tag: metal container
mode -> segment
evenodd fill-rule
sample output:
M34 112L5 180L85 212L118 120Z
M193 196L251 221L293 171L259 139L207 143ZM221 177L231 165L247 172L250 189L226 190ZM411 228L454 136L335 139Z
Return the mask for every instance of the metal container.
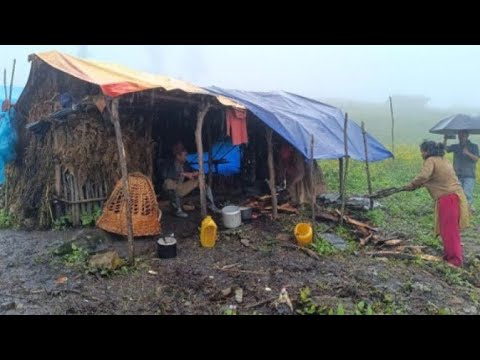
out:
M227 206L222 209L222 217L224 226L231 229L239 227L241 224L242 219L241 218L241 211L239 207L238 206L234 206L230 205L232 206Z
M241 220L244 221L248 221L252 219L252 208L248 207L242 207L240 208L241 212Z
M166 236L168 237L163 237L157 240L157 254L159 258L167 259L168 258L172 258L176 257L177 253L177 242L175 238Z

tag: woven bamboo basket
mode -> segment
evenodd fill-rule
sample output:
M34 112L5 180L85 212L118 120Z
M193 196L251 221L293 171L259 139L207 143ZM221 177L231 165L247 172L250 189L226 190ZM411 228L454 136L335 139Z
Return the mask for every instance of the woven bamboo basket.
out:
M136 237L157 235L161 232L160 221L162 213L158 205L153 185L149 178L142 174L137 172L128 175L133 231L133 236ZM98 220L96 225L103 230L120 235L127 235L126 210L127 208L124 194L122 181L120 179L117 183L112 193L104 206L102 214Z

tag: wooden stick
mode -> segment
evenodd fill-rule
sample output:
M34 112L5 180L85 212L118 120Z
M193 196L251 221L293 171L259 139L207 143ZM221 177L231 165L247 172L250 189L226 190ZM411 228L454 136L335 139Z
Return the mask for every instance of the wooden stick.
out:
M93 198L93 197L91 193L91 182L89 181L88 180L85 184L85 196L83 201ZM92 212L92 203L90 202L86 202L86 210L88 214L91 214Z
M201 214L202 218L207 217L207 211L206 192L204 168L203 149L202 134L202 130L205 116L209 110L210 106L209 104L202 104L199 108L197 114L197 121L195 135L197 149L197 153L199 166L199 186L200 192Z
M265 271L261 272L259 271L243 270L231 268L228 269L216 268L218 270L227 272L242 273L252 274L259 275L268 275L268 272Z
M364 254L369 255L375 257L391 257L405 259L416 259L417 257L423 260L428 261L435 261L433 262L441 261L441 258L436 256L425 254L409 254L400 252L390 251L379 251L375 252L367 252Z
M394 156L395 159L394 141L394 120L393 105L392 98L393 97L389 96L390 108L392 124L391 130L392 144L392 153Z
M266 130L266 134L268 149L268 157L269 177L270 177L269 181L269 185L271 193L272 199L272 218L275 219L278 217L277 200L277 195L275 185L275 173L273 159L273 154L272 135L273 133L271 128L267 127Z
M4 68L4 78L3 76L4 84L4 88L5 98L3 99L8 100L7 85L6 75L7 76L6 68Z
M74 201L67 200L63 198L55 197L55 199L64 203L72 205L76 204L80 204L96 202L102 201L107 199L106 197L102 197L92 198Z
M313 133L311 136L310 161L311 189L311 200L312 222L312 229L315 239L315 222L316 224L315 217L315 209L316 195L316 191L314 183L314 151L314 138Z
M319 256L313 251L304 247L302 247L292 244L283 244L279 246L292 249L296 249L304 252L309 256L317 260L321 260Z
M126 200L126 213L127 231L129 259L130 264L133 265L135 260L135 254L133 236L133 232L131 208L131 202L129 188L128 176L126 158L125 150L122 135L121 129L119 121L119 98L114 98L111 105L111 110L112 120L114 125L121 168L122 175L122 179L124 195Z
M213 171L212 144L212 127L210 124L208 127L208 145L209 149L208 154L208 166L209 170L208 177L208 184L210 188L212 188L213 176Z
M340 225L341 224L342 226L343 222L343 218L345 213L346 197L347 178L348 172L349 159L348 150L348 138L347 134L348 122L348 113L345 114L344 129L344 136L345 158L345 166L343 180L343 187L341 213Z
M343 167L344 169L343 162L343 158L340 158L339 161L339 189L340 199L343 195Z
M274 297L264 300L261 301L245 307L243 308L246 310L263 305L269 302L272 302L276 300L277 298L278 297Z
M373 208L373 199L371 198L372 192L372 188L370 172L369 168L368 151L367 139L366 134L365 125L363 121L362 122L362 131L364 144L365 158L365 163L367 176L368 190L370 198L370 210L374 209Z
M13 66L12 70L10 86L9 103L9 113L12 108L12 99L13 83L15 71L16 63L16 59L14 59L13 62Z
M75 196L75 193L73 183L73 176L72 174L68 174L70 175L68 181L69 184L71 201L73 202L77 200ZM76 226L78 223L77 205L76 204L72 204L71 208L72 218L72 224Z

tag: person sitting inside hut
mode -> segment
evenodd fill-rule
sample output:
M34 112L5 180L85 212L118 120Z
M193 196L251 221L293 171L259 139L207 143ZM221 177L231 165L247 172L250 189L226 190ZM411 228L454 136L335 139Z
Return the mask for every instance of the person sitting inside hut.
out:
M183 210L182 203L182 199L199 186L199 172L194 170L187 161L187 152L184 146L181 142L174 145L172 151L173 155L173 159L168 163L164 169L164 178L163 189L169 193L172 205L176 212L176 216L184 218L189 217ZM209 201L209 209L217 213L221 211L216 206L214 202L212 192L210 187L206 186L206 194Z
M305 160L301 153L288 144L284 143L281 146L277 163L277 170L278 178L283 180L286 185L290 201L292 205L299 205L310 202L312 196L316 197L317 196L325 191L325 185L322 171L317 162L314 160L314 189L312 189L311 174L309 167L305 164Z

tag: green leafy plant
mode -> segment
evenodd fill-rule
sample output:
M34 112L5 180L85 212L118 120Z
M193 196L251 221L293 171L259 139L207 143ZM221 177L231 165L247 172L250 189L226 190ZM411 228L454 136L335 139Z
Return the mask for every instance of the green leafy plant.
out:
M84 265L86 262L88 258L88 253L85 249L74 244L71 244L71 252L67 253L63 257L64 262L69 265Z
M2 209L1 211L0 209L0 229L5 229L10 228L14 226L14 221L13 216L6 211L7 210Z
M361 301L355 305L354 314L357 315L373 315L374 313L372 308L370 304L368 304L364 301Z
M336 251L335 247L328 242L329 241L324 240L320 237L318 237L311 245L316 252L322 255L330 255L336 252Z
M72 224L71 220L69 216L63 216L56 219L55 220L53 224L53 230L60 231L62 231L72 226Z
M90 213L83 213L80 218L83 227L84 226L93 226L97 223L96 222L101 215L102 213L102 209L97 206L96 206L92 212Z

